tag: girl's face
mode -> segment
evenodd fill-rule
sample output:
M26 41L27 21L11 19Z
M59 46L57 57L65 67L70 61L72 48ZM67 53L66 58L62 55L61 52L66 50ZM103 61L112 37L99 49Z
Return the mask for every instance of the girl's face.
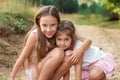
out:
M56 18L56 17L49 15L47 16L42 16L40 19L40 25L42 33L48 38L52 38L55 33L56 33L57 29L58 22Z
M70 47L71 45L72 40L71 37L66 34L62 33L56 37L56 45L64 50Z

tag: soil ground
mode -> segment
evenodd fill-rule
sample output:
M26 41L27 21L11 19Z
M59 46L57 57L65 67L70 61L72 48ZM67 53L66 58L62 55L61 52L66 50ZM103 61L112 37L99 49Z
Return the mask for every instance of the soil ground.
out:
M113 54L115 59L116 64L117 62L117 67L113 76L109 79L107 80L120 80L120 57L119 59L120 55L120 30L114 29L101 28L97 27L84 25L85 26L78 26L76 25L77 34L84 36L92 40L93 41L92 44L93 45L97 46L101 48L106 52L109 52ZM0 49L0 80L4 77L4 78L8 77L13 66L13 65L18 57L22 48L23 38L24 40L24 34L16 35L13 34L8 36L2 36L2 38L0 34L0 41L6 45L1 48ZM17 77L16 80L25 80L25 73L22 67L20 72L19 72ZM72 66L71 70L71 74L70 78L72 78L69 80L74 80L74 71Z

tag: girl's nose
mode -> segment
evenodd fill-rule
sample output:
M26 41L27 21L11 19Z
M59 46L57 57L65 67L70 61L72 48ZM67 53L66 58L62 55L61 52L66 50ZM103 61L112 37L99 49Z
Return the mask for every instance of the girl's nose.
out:
M61 45L64 45L65 43L63 39L61 42Z
M47 28L47 31L51 31L51 29L49 25Z

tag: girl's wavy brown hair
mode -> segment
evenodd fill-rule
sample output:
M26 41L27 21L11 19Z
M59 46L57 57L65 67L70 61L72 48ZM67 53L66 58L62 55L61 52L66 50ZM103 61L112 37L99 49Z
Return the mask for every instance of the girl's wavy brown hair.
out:
M47 42L48 40L52 47L51 48L51 50L54 46L54 41L55 43L54 38L53 36L51 39L46 38L46 37L41 31L40 23L40 19L42 16L46 16L50 15L53 16L57 19L59 25L60 20L60 16L58 10L53 6L48 5L50 6L45 6L40 9L36 14L34 21L34 23L35 23L33 28L29 31L26 37L26 41L31 32L35 29L37 29L37 34L38 32L37 39L38 39L36 44L38 45L36 46L37 52L37 62L41 61L39 60L45 57L46 56L46 52Z

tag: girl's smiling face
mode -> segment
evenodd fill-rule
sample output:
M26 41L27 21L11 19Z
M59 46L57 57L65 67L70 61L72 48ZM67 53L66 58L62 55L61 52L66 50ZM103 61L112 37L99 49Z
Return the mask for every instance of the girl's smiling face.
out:
M70 48L72 40L72 38L66 34L64 33L62 33L57 36L56 37L56 45L64 50L68 49L69 48Z
M42 16L40 19L40 25L42 33L48 38L52 38L55 33L56 33L57 29L58 22L56 18L56 17L49 15L47 16Z

